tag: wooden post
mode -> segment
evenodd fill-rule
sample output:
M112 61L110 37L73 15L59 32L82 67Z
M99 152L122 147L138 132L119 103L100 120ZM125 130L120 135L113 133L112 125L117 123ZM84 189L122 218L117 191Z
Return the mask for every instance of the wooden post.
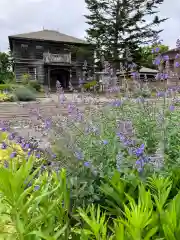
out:
M48 65L48 87L50 90L51 85L50 87L50 69Z

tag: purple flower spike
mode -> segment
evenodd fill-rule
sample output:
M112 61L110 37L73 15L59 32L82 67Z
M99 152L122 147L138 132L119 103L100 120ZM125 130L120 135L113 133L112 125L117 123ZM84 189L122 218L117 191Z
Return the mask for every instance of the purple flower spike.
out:
M175 106L171 105L169 108L170 111L174 111L175 110Z
M165 61L169 61L169 57L170 56L166 55L164 56L163 57L164 62Z
M136 156L140 157L138 156L141 156L143 154L145 147L145 145L143 143L138 149L137 148L135 152Z
M1 129L2 132L6 132L7 130L7 128L3 127Z
M89 168L90 166L90 162L85 162L84 165L85 167Z
M12 133L8 136L9 140L13 140L15 137L15 133Z
M30 150L28 153L28 157L30 157L32 153Z
M24 147L27 151L30 147L30 144L28 143L27 144L26 143Z
M160 49L158 46L155 50L157 54L160 50Z
M176 68L180 67L180 63L179 62L175 62L175 66Z
M9 167L9 163L6 161L4 161L4 167L7 168Z
M10 156L12 158L13 158L17 156L17 153L16 152L12 152Z
M104 140L102 141L104 145L107 145L108 143L108 141L106 140Z
M36 158L39 158L37 159L41 158L41 154L39 153L37 153L36 156Z
M34 191L38 191L40 188L39 184L38 186L37 184L34 188Z
M180 56L180 54L176 54L175 59L178 59Z
M1 146L1 149L6 149L7 147L7 145L4 141Z
M84 159L83 153L79 152L75 152L75 157L79 160L83 160L83 157Z

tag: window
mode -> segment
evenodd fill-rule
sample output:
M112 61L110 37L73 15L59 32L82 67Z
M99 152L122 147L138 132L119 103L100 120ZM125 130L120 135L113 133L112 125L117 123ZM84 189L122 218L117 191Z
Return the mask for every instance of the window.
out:
M28 48L28 45L26 44L21 44L21 48Z
M43 49L43 46L38 45L37 44L36 49L40 49L39 50Z
M26 44L21 44L21 54L23 58L29 58L28 45Z
M36 59L43 59L43 54L44 50L43 46L38 45L36 46L35 55Z
M31 80L37 80L37 72L36 67L28 67L28 74L31 76Z

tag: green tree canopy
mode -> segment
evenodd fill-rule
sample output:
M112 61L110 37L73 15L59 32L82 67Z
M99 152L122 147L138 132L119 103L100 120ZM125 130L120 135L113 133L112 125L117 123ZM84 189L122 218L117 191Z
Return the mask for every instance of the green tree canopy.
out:
M85 0L89 13L86 17L89 27L87 30L88 40L94 42L96 45L97 56L99 59L102 51L108 56L112 58L113 61L117 61L123 56L124 52L127 47L132 48L133 45L137 47L153 39L154 34L157 34L162 31L157 28L161 22L165 21L167 19L160 19L158 16L158 7L165 1L163 0L99 0Z

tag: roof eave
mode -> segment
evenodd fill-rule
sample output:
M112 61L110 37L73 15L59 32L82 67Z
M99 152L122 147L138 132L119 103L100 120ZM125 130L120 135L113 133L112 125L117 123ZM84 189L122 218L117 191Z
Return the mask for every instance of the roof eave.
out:
M19 36L9 36L8 39L9 37L9 41L10 41L14 39L15 40L20 40L33 41L37 41L48 42L63 43L70 44L74 45L72 44L81 45L85 45L94 46L96 45L91 43L85 42L77 42L79 41L75 42L71 42L67 41L68 42L63 41L47 40L35 38L17 37Z

